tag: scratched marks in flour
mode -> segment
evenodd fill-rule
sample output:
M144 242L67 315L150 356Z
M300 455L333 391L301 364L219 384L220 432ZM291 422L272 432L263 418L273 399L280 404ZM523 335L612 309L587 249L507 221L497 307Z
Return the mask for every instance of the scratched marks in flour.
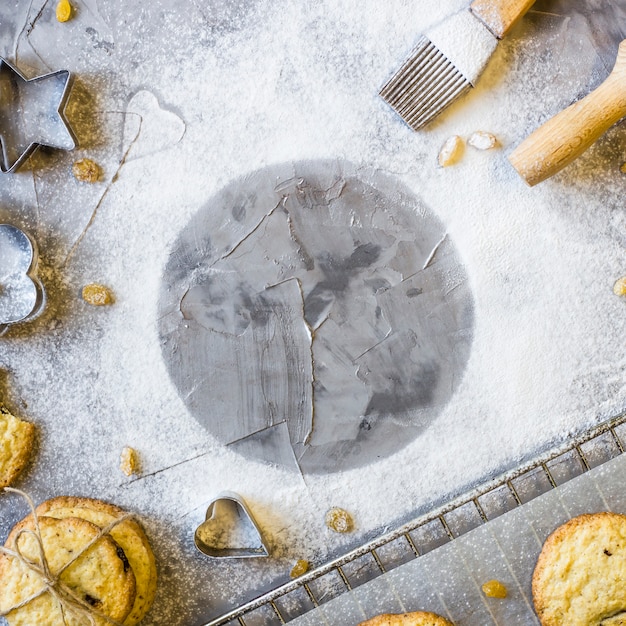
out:
M463 267L441 223L400 182L378 171L335 161L312 161L266 168L232 183L206 204L179 235L164 273L158 314L164 356L172 379L193 416L221 441L247 456L316 473L359 467L396 452L426 429L451 397L463 373L471 345L473 324L472 298Z

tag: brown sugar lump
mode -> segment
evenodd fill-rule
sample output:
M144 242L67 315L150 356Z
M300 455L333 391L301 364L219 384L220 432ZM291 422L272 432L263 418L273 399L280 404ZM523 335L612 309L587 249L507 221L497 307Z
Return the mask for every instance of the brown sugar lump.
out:
M432 612L426 612L418 611L414 612L401 614L383 614L373 617L365 622L361 622L358 626L454 626L450 621Z
M490 580L482 584L481 588L486 597L493 598L502 599L506 598L508 594L508 590L504 584L497 580Z
M472 134L468 140L468 145L469 145L479 150L488 150L494 148L498 145L498 141L496 137L491 133L483 131L477 131Z
M98 164L92 160L87 158L83 158L75 162L72 167L72 172L75 178L81 182L94 183L98 182L101 178L102 174L102 170ZM71 16L71 6L68 17Z
M295 579L303 575L309 571L310 567L310 563L306 560L302 559L298 559L292 568L290 572L290 577Z
M81 293L82 299L87 303L93 306L106 306L113 303L114 299L112 291L104 285L96 283L91 283L83 286Z
M542 626L604 626L626 624L626 516L614 513L604 512L578 516L559 527L545 541L534 571L532 582L533 602Z
M124 552L111 536L103 534L98 526L80 518L57 519L45 516L38 518L38 524L29 516L13 528L0 555L0 615L4 615L10 626L81 626L90 622L98 626L106 626L110 621L123 622L129 614L135 601L135 577Z
M68 21L72 16L72 7L68 0L59 0L56 7L56 17L58 21L62 23Z
M626 296L626 275L617 280L614 284L613 289L614 294L618 296Z
M157 573L155 559L147 537L140 524L133 519L126 519L110 529L109 534L122 549L135 576L136 584L136 592L133 607L123 622L125 626L133 626L142 620L151 606L155 596L157 583ZM76 517L86 520L100 528L104 528L114 523L125 515L125 511L117 506L96 499L65 496L61 496L42 503L36 510L38 515L64 519Z
M348 533L354 531L354 521L350 513L338 507L335 507L326 512L325 523L328 528L338 533Z
M120 457L120 470L127 476L131 476L139 472L140 467L139 464L139 458L136 450L128 446L125 446L122 451Z
M34 445L35 429L33 425L14 416L7 410L0 406L0 487L5 487L10 485L26 465L30 457Z
M457 135L453 135L445 141L438 155L438 162L441 167L447 167L453 165L459 161L464 151L464 143L462 138Z

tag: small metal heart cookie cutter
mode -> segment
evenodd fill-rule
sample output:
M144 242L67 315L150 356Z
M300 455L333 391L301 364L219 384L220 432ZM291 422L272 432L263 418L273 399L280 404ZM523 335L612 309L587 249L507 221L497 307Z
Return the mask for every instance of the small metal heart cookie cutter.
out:
M38 258L36 245L27 234L18 228L9 224L0 224L0 336L4 333L11 324L29 320L37 316L43 309L45 305L45 293L43 287L35 274Z
M269 552L263 540L260 530L251 513L242 498L235 493L228 491L220 494L209 504L204 521L196 530L194 536L194 542L197 549L205 555L214 558L242 558L265 557L269 556Z

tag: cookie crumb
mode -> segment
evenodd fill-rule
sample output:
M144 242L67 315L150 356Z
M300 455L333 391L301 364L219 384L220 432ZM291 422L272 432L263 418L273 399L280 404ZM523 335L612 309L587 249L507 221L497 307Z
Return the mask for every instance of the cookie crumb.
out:
M626 162L625 162L620 166L620 170L621 172L626 174Z
M136 450L131 447L126 446L123 449L120 456L120 470L128 477L139 472L139 459Z
M83 158L75 162L72 167L72 173L76 179L82 182L94 183L100 180L102 173L100 166L92 160L87 158Z
M507 597L507 590L506 586L497 580L491 580L486 582L482 586L482 590L486 597L495 598L503 599Z
M310 567L310 563L303 559L298 559L294 565L290 572L290 577L293 579L297 578L309 571Z
M498 143L497 138L491 133L483 131L477 131L472 134L468 140L468 144L473 147L479 150L488 150L494 148Z
M354 528L354 524L351 514L340 508L332 508L326 513L325 522L328 528L338 533L350 533Z
M438 155L438 162L441 167L445 167L453 165L458 162L463 153L464 145L463 139L457 135L453 135L445 141Z
M85 285L82 290L82 298L87 303L94 306L105 306L113 303L113 295L110 289L102 284L92 283L91 284Z
M59 0L59 1L56 7L56 15L57 21L61 23L69 21L72 16L72 6L68 0Z

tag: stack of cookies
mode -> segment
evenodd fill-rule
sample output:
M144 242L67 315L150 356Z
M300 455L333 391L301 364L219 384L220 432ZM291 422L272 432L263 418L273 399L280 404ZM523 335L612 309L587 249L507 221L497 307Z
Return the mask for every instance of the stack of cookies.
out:
M13 528L5 544L5 551L0 553L0 614L5 615L10 626L52 626L94 624L108 626L113 623L133 626L141 621L151 606L156 590L156 569L154 556L142 527L119 507L94 499L71 497L58 497L42 503L36 510L37 520L31 514Z

